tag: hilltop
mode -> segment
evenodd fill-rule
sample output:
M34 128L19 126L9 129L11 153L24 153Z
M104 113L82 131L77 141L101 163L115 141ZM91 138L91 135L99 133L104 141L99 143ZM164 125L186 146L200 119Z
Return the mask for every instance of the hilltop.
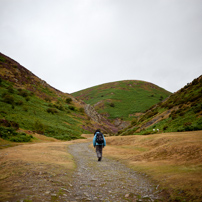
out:
M165 132L180 132L187 131L202 130L202 76L195 79L190 83L189 83L184 87L172 95L162 102L152 106L146 113L140 116L136 116L133 120L130 126L122 131L119 132L120 135L142 134L146 134L155 133L156 131Z
M24 141L30 141L33 137L31 136L35 133L41 134L59 139L66 140L81 138L81 134L95 131L95 129L100 128L106 133L113 133L118 132L116 128L92 108L75 98L71 95L60 91L54 88L39 78L27 69L12 59L0 53L0 109L0 137L17 142Z
M108 83L96 86L76 92L71 94L75 97L82 100L86 103L94 106L94 107L99 113L115 122L115 124L119 120L130 121L135 116L143 113L153 105L156 104L171 95L171 93L160 87L151 83L143 81L133 80L123 80L125 81L120 81Z

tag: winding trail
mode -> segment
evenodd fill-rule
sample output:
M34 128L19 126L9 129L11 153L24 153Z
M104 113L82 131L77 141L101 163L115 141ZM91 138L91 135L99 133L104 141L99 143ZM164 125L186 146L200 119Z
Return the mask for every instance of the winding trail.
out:
M109 159L104 156L101 162L97 161L96 153L88 146L92 143L82 143L70 145L68 150L73 156L76 163L77 167L76 171L73 176L73 182L72 189L70 194L70 198L74 199L74 201L104 201L108 202L113 201L113 202L136 201L161 201L161 194L156 185L152 184L148 178L135 172L135 171L118 162L114 160Z

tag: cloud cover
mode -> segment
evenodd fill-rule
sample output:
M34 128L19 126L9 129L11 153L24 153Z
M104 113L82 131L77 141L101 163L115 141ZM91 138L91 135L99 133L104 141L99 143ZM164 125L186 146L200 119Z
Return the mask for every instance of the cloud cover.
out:
M169 91L174 92L178 90L195 78L201 75L202 69L202 0L125 0L23 0L0 0L0 51L12 58L54 87L64 92L70 93L96 85L108 82L123 80L142 80L154 83L164 88Z

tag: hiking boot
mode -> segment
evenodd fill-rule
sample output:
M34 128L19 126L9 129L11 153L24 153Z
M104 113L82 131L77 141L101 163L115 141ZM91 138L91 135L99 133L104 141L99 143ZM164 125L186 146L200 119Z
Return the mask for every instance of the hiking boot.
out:
M101 157L100 158L99 156L98 161L101 161Z

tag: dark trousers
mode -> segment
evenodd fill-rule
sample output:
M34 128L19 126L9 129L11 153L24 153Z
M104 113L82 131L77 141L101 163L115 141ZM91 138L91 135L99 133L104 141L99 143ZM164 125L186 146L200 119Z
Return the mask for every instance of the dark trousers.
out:
M98 158L102 158L102 153L103 145L96 145L96 150L97 156Z

